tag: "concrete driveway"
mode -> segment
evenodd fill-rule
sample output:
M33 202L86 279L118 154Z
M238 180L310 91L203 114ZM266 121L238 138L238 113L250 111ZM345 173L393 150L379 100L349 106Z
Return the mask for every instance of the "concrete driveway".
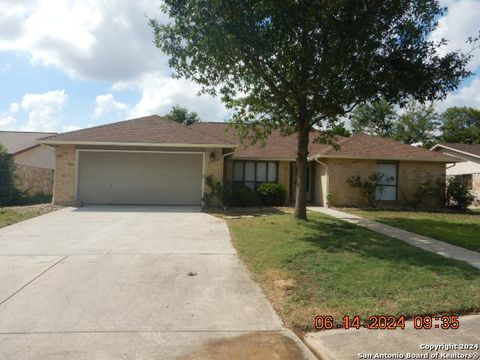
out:
M67 208L0 229L0 359L203 359L242 358L281 359L312 358L311 354L299 340L285 328L256 284L252 281L231 244L225 221L200 212L198 208L170 207L97 206L76 209Z

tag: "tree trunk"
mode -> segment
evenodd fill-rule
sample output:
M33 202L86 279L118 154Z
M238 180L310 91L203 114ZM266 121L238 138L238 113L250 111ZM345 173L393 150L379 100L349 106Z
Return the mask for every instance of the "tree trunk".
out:
M309 129L305 126L301 126L298 132L297 157L296 158L296 184L295 205L295 209L294 216L298 219L307 220L306 207L306 194L307 172L307 168L308 164L307 161L308 153L309 133Z

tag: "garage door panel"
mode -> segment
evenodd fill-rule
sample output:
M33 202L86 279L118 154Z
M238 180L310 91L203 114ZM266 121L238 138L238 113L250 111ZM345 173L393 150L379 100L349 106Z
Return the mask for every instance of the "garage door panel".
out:
M87 204L153 204L189 205L201 203L203 175L203 158L201 154L184 154L111 152L80 151L79 156L78 181L78 199Z

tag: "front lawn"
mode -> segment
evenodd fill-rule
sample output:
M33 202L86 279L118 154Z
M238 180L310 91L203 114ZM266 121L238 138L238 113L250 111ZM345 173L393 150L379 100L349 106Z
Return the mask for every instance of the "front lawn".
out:
M347 209L346 211L356 215L410 231L416 233L427 236L459 246L473 250L480 251L480 212L476 211L469 211L465 213L451 212L392 211Z
M315 213L309 213L310 221L295 221L291 214L276 214L227 219L234 245L255 279L259 282L265 293L287 325L297 330L311 331L315 315L332 315L337 322L345 315L359 315L366 319L370 315L405 315L409 317L420 314L470 313L480 311L480 271L463 262L447 259L435 254L424 251L397 240L383 236L366 229Z
M22 221L31 218L56 210L60 207L48 204L41 204L43 205L21 206L0 208L0 228Z

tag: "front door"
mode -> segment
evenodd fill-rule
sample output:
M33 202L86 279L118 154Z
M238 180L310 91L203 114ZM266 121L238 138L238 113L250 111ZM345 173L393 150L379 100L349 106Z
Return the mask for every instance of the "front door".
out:
M290 166L290 202L293 203L295 202L296 190L296 163L291 161ZM310 202L313 196L313 189L312 178L313 170L312 163L310 162L307 167L307 185L306 183L307 202Z

